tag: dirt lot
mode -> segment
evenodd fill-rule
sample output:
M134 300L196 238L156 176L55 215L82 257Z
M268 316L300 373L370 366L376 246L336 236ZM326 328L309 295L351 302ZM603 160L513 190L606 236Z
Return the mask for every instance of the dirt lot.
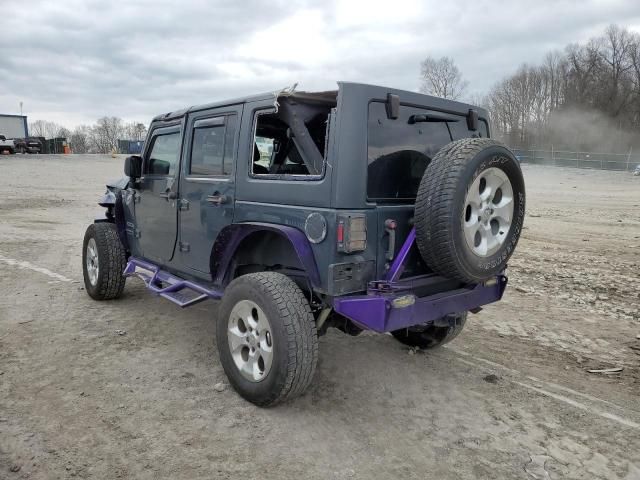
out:
M213 339L214 302L183 310L148 294L137 280L129 281L123 299L106 303L93 302L85 293L81 281L81 242L86 225L102 211L96 203L106 180L120 176L122 159L89 156L55 157L43 156L0 157L0 393L0 479L96 478L188 479L205 478L351 479L640 478L640 178L621 173L534 167L525 168L529 203L524 235L509 270L510 284L504 300L471 317L467 328L451 346L438 351L414 354L387 335L367 334L352 338L335 331L320 339L320 361L313 388L301 399L269 410L259 409L240 399L229 387L219 392L213 386L225 380ZM622 373L610 375L587 372L591 368L624 367Z

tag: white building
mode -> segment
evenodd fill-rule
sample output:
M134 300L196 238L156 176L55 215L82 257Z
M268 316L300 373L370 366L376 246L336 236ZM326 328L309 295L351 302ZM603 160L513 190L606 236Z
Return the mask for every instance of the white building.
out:
M7 139L16 138L23 138L28 137L28 133L27 116L0 114L0 135L4 135Z

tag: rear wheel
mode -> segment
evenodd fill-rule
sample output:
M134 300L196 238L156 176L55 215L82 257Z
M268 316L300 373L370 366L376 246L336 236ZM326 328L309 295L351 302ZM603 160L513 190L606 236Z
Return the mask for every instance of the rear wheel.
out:
M466 323L467 313L463 313L448 315L429 325L417 326L390 332L397 340L406 345L423 349L432 349L443 345L449 342L459 335Z
M221 303L216 324L216 338L221 362L230 383L243 398L259 406L270 406L299 395L309 386L314 375L318 353L318 341L314 318L307 300L298 286L289 278L281 274L272 272L261 272L240 276L227 287Z
M111 223L103 222L90 225L85 234L83 245L83 273L86 292L95 300L106 300L118 298L122 294L126 279L123 275L126 264L126 252L118 236L116 226Z

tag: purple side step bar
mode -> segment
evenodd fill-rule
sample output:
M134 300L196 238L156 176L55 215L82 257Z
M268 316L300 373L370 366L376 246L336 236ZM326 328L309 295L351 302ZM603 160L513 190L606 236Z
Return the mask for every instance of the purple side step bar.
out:
M208 299L221 299L223 292L216 290L211 290L204 287L191 281L181 279L165 271L161 270L158 266L131 256L123 273L124 277L131 276L136 276L144 281L148 289L162 297L166 298L181 307L188 307Z

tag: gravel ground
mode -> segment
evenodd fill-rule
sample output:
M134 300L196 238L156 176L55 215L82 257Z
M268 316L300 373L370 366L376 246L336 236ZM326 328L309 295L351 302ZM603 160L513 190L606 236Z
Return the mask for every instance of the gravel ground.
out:
M524 167L528 192L528 215L523 236L509 269L510 285L503 301L471 317L467 329L448 347L428 353L412 352L387 335L366 334L353 338L334 331L320 339L320 361L313 386L304 397L273 409L259 409L239 398L226 384L214 344L215 303L209 302L184 310L148 294L138 280L129 281L122 300L102 303L92 301L82 289L81 242L85 227L102 211L96 204L106 180L120 176L123 159L97 156L25 156L0 157L0 398L0 479L96 478L177 479L218 478L339 479L404 478L473 479L640 478L640 178L623 173L536 167ZM587 372L591 369L622 367L622 373L610 375Z

